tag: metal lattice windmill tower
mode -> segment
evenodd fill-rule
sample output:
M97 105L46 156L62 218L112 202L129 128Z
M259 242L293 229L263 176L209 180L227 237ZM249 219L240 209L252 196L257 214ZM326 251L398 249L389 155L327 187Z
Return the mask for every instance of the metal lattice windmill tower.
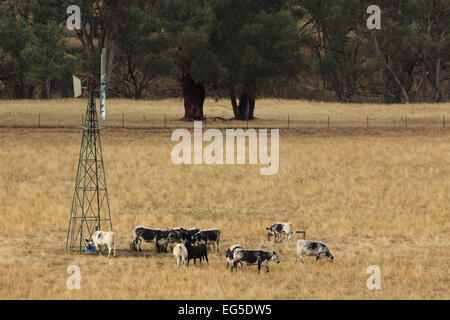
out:
M85 239L90 238L94 232L98 230L107 231L112 231L112 225L105 173L100 135L102 129L99 125L94 95L94 88L88 88L89 92L89 98L84 123L82 127L83 132L73 197L66 243L66 249L70 251L82 252L85 246ZM104 74L102 67L102 78ZM102 92L103 97L106 95Z

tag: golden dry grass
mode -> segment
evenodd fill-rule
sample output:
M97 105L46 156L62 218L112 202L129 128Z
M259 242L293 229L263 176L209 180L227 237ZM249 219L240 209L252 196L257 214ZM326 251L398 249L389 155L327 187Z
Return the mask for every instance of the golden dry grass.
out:
M171 161L170 130L105 130L102 138L113 223L119 239L120 255L114 259L64 253L64 247L81 133L75 129L50 129L2 128L0 136L0 299L343 299L449 299L450 227L449 219L450 169L450 132L445 130L288 130L280 132L280 170L276 176L260 176L258 166L174 166ZM154 245L144 245L146 251L142 257L126 256L134 225L164 228L179 226L222 229L221 254L210 254L210 265L177 270L175 260L171 254L156 255ZM295 248L293 243L272 244L266 241L264 227L277 220L292 221L296 230L307 230L307 238L326 242L336 259L333 264L308 258L304 265L294 263ZM271 272L258 274L254 266L232 274L225 269L224 253L227 247L236 243L251 248L275 250L279 253L281 264L270 264ZM366 268L371 265L380 265L382 273L381 291L371 291L366 288ZM79 264L82 274L81 290L69 291L66 286L66 267ZM10 102L17 109L29 110L19 102ZM141 103L129 102L130 108L138 108ZM173 109L177 118L182 111ZM448 108L447 104L436 108ZM306 104L305 109L314 107Z

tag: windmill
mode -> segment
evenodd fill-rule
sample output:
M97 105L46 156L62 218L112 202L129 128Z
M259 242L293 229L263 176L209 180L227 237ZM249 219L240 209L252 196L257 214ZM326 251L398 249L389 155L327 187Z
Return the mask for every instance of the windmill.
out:
M82 253L85 246L85 239L90 238L96 230L113 231L112 225L103 158L100 133L102 129L99 125L95 101L94 92L99 90L95 86L90 84L88 80L82 81L73 75L74 91L74 96L77 97L81 95L82 87L83 82L88 84L83 88L88 90L88 102L82 130L82 138L79 156L72 204L71 209L66 241L66 250ZM103 49L101 59L100 86L100 111L102 120L105 120L106 114L106 83L105 79L106 63L106 49Z

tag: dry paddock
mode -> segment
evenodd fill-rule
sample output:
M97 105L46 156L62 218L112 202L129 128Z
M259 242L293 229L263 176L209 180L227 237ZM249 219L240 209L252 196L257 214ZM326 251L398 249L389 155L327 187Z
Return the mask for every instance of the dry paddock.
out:
M260 166L174 166L171 161L170 130L105 130L102 138L112 217L120 249L115 259L64 253L64 247L81 133L76 129L14 129L2 128L0 135L0 299L7 299L335 299L428 299L449 298L450 227L449 223L450 201L450 130L403 130L323 129L281 130L280 135L280 170L276 176L259 175ZM177 270L175 260L171 254L156 255L154 245L144 245L145 251L139 256L128 252L134 225L163 228L176 227L218 228L222 231L221 254L210 253L210 264ZM335 257L334 264L307 258L304 265L294 263L295 247L293 243L267 243L265 227L277 220L293 222L295 230L307 230L307 238L326 242ZM270 264L270 274L258 274L255 266L232 274L225 269L225 249L236 242L247 248L258 248L278 251L281 264ZM381 290L371 291L366 288L366 268L371 265L379 265L382 273ZM66 269L70 265L79 265L82 277L80 290L68 290Z

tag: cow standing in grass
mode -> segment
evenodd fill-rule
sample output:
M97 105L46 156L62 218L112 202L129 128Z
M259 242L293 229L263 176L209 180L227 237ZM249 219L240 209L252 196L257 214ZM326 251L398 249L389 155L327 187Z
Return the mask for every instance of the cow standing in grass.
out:
M116 233L114 232L110 232L96 231L90 239L85 239L87 249L88 248L92 248L94 245L97 253L102 252L103 254L103 250L102 248L103 246L108 249L108 258L109 258L111 254L111 250L114 250L114 257L116 254Z
M186 241L184 244L187 250L188 255L187 260L187 264L189 267L189 263L191 259L194 259L194 265L196 265L196 260L200 258L200 263L202 262L203 258L205 258L209 266L209 262L207 254L206 244L203 243L196 246L193 245L191 241Z
M159 253L162 251L167 253L167 246L169 242L169 236L170 230L151 229L140 226L136 226L134 230L134 239L133 244L136 251L138 247L140 252L142 250L141 245L143 241L147 243L155 242L157 251Z
M186 246L183 244L178 244L174 247L173 252L173 254L176 259L177 263L177 267L180 267L181 264L185 265L188 258L188 252Z
M220 230L216 229L212 229L208 230L204 230L197 233L193 236L193 242L197 243L202 242L206 244L204 245L211 244L212 244L215 252L217 246L217 251L219 251L220 237Z
M326 244L317 241L303 240L298 240L296 244L296 257L295 262L297 263L298 259L303 263L304 263L303 259L303 255L308 256L315 256L317 261L325 256L331 264L335 258L330 252Z
M237 249L234 251L233 262L231 269L231 273L236 268L239 263L250 265L258 265L258 273L260 273L261 267L265 267L267 272L269 272L269 268L268 265L271 260L277 263L280 263L278 256L276 252L270 252L259 250L251 250Z
M282 234L286 234L288 238L289 241L293 241L294 239L293 235L294 231L293 230L293 226L291 222L283 223L279 222L275 222L272 226L265 228L269 231L268 236L270 242L270 238L273 234L276 243L277 239L281 240L281 238Z

